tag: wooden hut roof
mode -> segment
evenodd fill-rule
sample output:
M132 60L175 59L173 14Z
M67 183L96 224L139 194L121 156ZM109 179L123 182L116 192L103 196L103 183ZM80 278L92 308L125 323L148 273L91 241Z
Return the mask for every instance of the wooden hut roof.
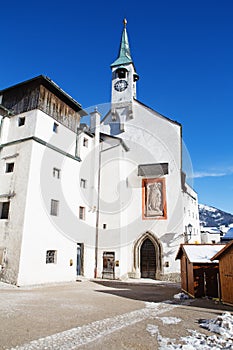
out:
M210 259L212 260L219 260L219 258L229 250L233 245L233 240L231 241L227 244L218 252Z

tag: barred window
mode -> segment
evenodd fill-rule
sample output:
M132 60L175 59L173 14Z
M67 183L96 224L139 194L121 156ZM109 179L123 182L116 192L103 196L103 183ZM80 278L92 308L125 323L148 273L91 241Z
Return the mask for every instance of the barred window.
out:
M53 132L58 133L58 130L59 124L58 124L55 122L54 121L53 128Z
M46 264L52 263L56 264L57 262L57 251L55 250L50 250L46 251Z
M83 145L84 147L88 147L88 140L89 139L85 138L83 140Z
M58 216L59 202L60 201L52 199L51 202L50 214L54 216Z
M82 188L86 188L87 186L87 180L81 178L80 183L80 187Z
M14 168L14 162L10 162L12 163L6 163L6 168L5 172L8 173L13 172Z
M25 125L25 117L19 117L18 120L18 126L20 127L24 125Z
M84 220L85 220L85 207L80 206L79 209L79 219Z
M10 202L8 201L6 202L0 202L0 219L7 219L9 218L9 214Z
M60 174L61 170L57 168L54 167L53 170L53 177L58 178L56 179L60 179Z

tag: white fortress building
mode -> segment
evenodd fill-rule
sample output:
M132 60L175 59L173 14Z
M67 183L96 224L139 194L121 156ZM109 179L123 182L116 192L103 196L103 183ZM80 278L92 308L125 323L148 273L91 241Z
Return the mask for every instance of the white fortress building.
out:
M81 118L87 114L77 102L50 79L42 75L0 91L0 280L20 286L53 282L74 281L81 275L90 278L109 278L113 279L144 278L178 280L180 272L179 262L174 260L181 243L200 243L200 235L197 193L186 183L182 165L182 128L180 124L158 113L137 100L136 89L139 78L130 51L125 20L118 57L112 64L112 89L110 110L102 117L96 108L90 114L90 126L80 123Z

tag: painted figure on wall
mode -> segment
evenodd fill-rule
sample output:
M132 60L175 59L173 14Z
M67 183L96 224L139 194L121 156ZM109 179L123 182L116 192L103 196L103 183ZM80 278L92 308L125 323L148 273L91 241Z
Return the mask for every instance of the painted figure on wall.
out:
M166 219L166 210L165 189L164 185L165 187L164 179L143 179L142 185L144 189L143 192L143 215L144 219L154 219L152 218L159 219Z
M161 189L162 191L162 187L161 183L157 182L158 183L148 184L147 185L147 212L149 213L153 213L158 215L162 215L163 214L162 209L162 194Z
M163 215L162 196L162 185L160 182L156 182L154 183L148 183L146 187L147 196L146 211L147 216L159 216Z

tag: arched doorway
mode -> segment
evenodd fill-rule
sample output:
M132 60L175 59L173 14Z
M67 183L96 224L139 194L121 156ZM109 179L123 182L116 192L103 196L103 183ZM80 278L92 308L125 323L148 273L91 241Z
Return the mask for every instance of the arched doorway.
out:
M154 245L149 238L146 238L142 244L140 252L140 264L141 278L150 278L155 279L156 277L156 256L155 249Z
M161 275L163 272L162 256L163 254L162 244L158 238L154 234L150 232L146 232L135 242L134 247L134 267L133 267L136 278L147 278L160 279Z

